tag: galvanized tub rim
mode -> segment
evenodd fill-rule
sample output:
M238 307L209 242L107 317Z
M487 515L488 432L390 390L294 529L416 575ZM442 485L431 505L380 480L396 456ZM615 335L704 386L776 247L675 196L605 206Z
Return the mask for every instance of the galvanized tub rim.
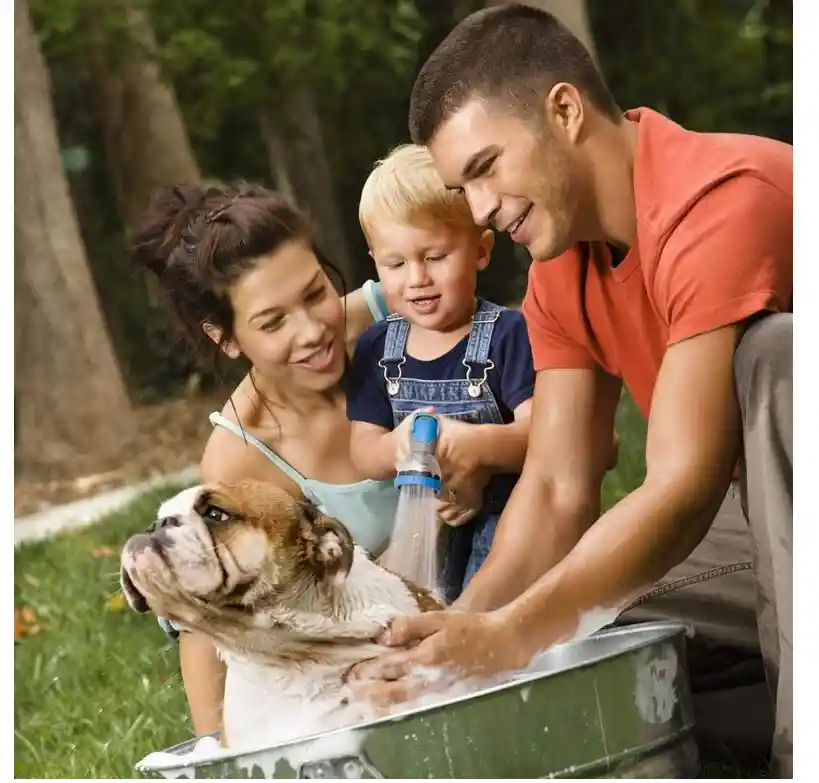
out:
M611 660L627 655L642 644L656 644L682 634L689 635L690 626L671 621L657 621L605 628L586 637L553 646L535 656L530 665L534 666L538 658L547 655L554 650L587 643L594 639L602 637L634 637L634 641L615 650L601 651L583 658L569 665L540 672L535 671L511 675L508 679L467 694L437 701L395 714L343 727L315 733L281 743L256 747L245 747L232 751L228 748L215 755L186 760L180 755L178 763L145 766L142 771L153 773L165 770L183 770L216 763L225 763L238 758L271 751L284 751L345 733L367 731L391 723L398 723L421 714L431 714L468 700L484 698L505 690L509 690L535 682ZM166 748L163 752L171 754L184 748L188 748L203 737L196 737Z

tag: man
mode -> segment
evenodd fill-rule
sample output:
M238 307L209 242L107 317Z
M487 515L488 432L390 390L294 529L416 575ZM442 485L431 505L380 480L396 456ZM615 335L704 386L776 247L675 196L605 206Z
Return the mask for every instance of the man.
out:
M409 110L412 140L428 146L445 184L466 194L476 221L510 233L533 257L524 309L538 375L526 466L502 517L489 558L452 611L396 620L385 639L403 648L359 667L352 676L398 681L376 686L378 698L400 698L406 674L416 666L449 663L464 674L524 667L537 651L576 634L582 617L637 604L624 618L671 617L693 624L705 649L715 654L761 651L776 711L773 750L779 776L792 777L792 147L772 140L740 135L692 133L647 108L622 114L584 47L552 15L522 5L506 4L479 11L458 24L417 75ZM598 503L622 381L649 421L644 484L601 516Z

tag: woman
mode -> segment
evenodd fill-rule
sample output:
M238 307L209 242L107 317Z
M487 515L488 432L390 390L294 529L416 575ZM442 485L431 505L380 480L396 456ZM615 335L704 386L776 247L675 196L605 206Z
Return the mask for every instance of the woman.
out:
M360 333L373 321L387 317L377 284L371 283L341 299L327 274L333 268L318 252L310 226L302 214L276 194L257 186L242 185L226 187L173 187L162 190L154 200L136 237L134 260L155 276L171 314L193 349L211 358L244 356L252 367L220 412L210 415L214 427L200 464L203 481L231 482L249 477L274 483L296 496L307 497L347 526L355 540L377 557L387 547L398 497L390 481L365 480L355 469L349 455L349 430L342 382L348 354ZM224 669L207 637L185 631L179 635L182 675L196 734L217 731L224 686ZM458 515L463 509L444 509L444 516Z

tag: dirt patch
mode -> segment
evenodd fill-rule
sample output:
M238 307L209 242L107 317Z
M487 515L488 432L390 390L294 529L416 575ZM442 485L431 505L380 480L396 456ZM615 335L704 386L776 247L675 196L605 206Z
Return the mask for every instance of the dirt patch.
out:
M135 440L127 444L127 453L114 464L96 464L90 459L81 463L63 464L56 468L24 471L15 474L15 517L31 514L48 508L177 471L199 462L204 446L212 428L208 420L208 413L222 408L224 397L208 396L193 396L141 407L136 410L139 433Z

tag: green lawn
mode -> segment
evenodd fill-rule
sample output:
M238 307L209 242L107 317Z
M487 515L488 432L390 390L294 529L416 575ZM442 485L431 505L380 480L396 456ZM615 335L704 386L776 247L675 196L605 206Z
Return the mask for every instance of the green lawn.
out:
M133 764L149 752L191 736L179 671L176 644L169 644L152 616L123 611L119 601L109 606L108 599L119 592L117 551L130 534L146 527L154 517L159 501L175 489L153 491L126 509L83 531L61 535L51 540L23 545L15 552L15 605L30 606L41 629L36 635L23 637L15 647L15 777L134 778Z
M15 553L15 606L29 606L40 628L37 634L23 637L15 648L15 778L134 778L133 764L146 754L192 736L179 674L176 644L167 641L151 615L138 615L124 610L120 600L108 601L118 594L118 551L127 536L146 527L152 520L159 502L176 489L170 487L149 493L124 510L87 529L20 547ZM643 445L646 425L627 399L618 413L618 428L622 437L618 469L609 475L603 488L606 507L639 483L644 471ZM743 777L738 771L716 770L716 777Z

